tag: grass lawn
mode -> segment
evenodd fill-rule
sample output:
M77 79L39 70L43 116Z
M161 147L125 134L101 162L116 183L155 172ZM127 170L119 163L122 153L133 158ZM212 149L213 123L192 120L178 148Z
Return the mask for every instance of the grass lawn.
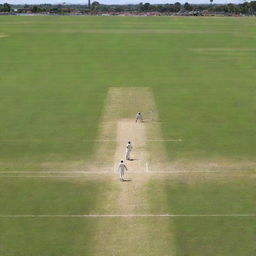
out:
M224 218L226 217L214 218L210 217L210 218L204 217L206 218L189 218L175 219L176 238L177 256L202 256L206 255L213 256L220 255L231 256L250 255L254 255L256 251L255 240L256 232L255 234L256 226L256 222L255 217L248 217L244 218L234 217Z
M95 181L90 181L82 179L78 180L62 179L57 180L52 178L26 179L21 178L15 179L4 178L0 180L0 190L1 194L0 203L0 215L17 215L22 214L43 215L54 214L52 215L87 214L96 210L98 206L102 203L101 199L102 195L107 188L107 184L99 180ZM97 224L97 219L49 218L0 218L0 255L10 256L17 255L25 256L32 255L50 255L54 256L65 255L69 256L86 255L89 249L91 235L94 231Z
M11 214L87 214L91 211L97 209L97 205L100 205L101 201L101 195L107 190L107 184L101 180L93 180L82 178L58 178L60 179L52 178L0 178L0 191L2 195L0 199L0 214L6 215Z
M11 256L18 255L22 256L35 255L43 256L47 255L56 256L62 255L67 256L88 255L88 249L90 242L90 234L94 231L96 224L96 220L80 219L61 219L55 218L47 219L30 218L26 219L1 219L0 224L1 229L0 240L1 244L0 249L0 255Z
M151 196L152 212L168 212L174 214L255 214L256 210L255 201L256 192L255 185L255 179L247 178L232 178L227 179L217 178L206 178L200 181L197 177L184 179L184 177L180 179L167 180L163 182L157 181L152 181L148 187ZM256 251L255 241L256 231L256 221L255 217L175 217L170 228L174 233L176 247L178 256L199 256L208 255L212 256L219 255L225 256L240 255L254 255ZM160 186L164 187L167 195L166 199L159 199L156 194Z
M41 162L82 160L92 153L95 147L94 143L86 141L95 138L98 132L99 121L107 91L109 86L150 86L154 91L161 120L162 130L165 138L183 138L183 143L166 143L170 159L224 159L229 158L246 160L254 158L256 151L256 129L254 123L256 105L255 97L256 39L255 25L256 19L252 18L132 17L0 17L0 33L9 36L0 38L1 55L0 62L0 82L1 86L0 117L1 124L0 133L0 159L2 167L16 170L20 168L41 169ZM9 166L15 161L15 167Z
M160 118L159 122L165 139L182 139L182 143L165 143L170 160L194 161L201 160L255 161L256 141L255 113L256 109L256 47L256 18L210 17L20 17L1 16L0 24L0 170L44 170L56 163L65 164L84 161L94 152L97 146L93 141L99 132L100 119L109 87L149 87L153 89ZM180 179L150 182L148 194L155 196L150 200L154 214L160 211L181 214L256 213L254 178L196 179L184 177ZM0 214L84 214L97 211L103 203L101 197L107 187L102 181L43 178L30 179L2 177L0 181ZM96 220L64 219L0 219L0 255L9 256L19 255L62 256L90 255L90 238L98 224ZM255 255L255 218L221 218L174 218L170 230L174 233L177 256L226 256ZM167 198L156 196L162 187L166 190ZM119 220L106 220L108 227ZM157 231L149 239L154 242ZM124 221L123 226L128 227L129 222Z

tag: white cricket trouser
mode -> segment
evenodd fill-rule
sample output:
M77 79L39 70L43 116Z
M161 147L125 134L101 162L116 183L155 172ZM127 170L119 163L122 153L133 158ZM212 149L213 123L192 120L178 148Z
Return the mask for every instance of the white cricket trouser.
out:
M127 149L129 150L126 150L126 160L130 159L130 154L131 150Z
M120 179L123 179L124 178L124 174L125 170L121 168L120 168L119 172L120 176Z
M142 122L142 117L141 116L137 116L136 119L136 123L139 119L140 122Z

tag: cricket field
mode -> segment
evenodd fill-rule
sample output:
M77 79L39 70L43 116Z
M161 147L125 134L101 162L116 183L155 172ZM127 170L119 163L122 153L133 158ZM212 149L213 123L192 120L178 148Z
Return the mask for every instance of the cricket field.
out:
M182 256L247 256L256 254L256 156L256 28L256 19L252 17L104 17L38 16L30 17L0 16L0 256ZM125 182L119 182L118 163L123 158L128 139L133 143L132 161L125 161L128 168ZM144 123L135 123L135 112L143 112Z

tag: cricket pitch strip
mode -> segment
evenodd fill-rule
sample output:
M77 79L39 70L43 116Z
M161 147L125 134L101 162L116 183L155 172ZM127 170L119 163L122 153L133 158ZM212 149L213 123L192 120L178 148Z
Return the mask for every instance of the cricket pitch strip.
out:
M104 139L115 140L115 145L111 147L108 143L102 143L94 157L92 162L96 163L100 161L98 157L103 155L107 158L103 159L115 174L109 178L115 190L107 192L104 196L105 206L102 207L106 213L124 214L128 216L134 214L146 214L150 212L146 191L146 184L150 181L150 176L147 172L147 164L148 160L159 156L153 154L157 151L164 160L165 154L162 143L157 143L157 149L153 151L147 142L147 138L154 139L161 139L159 127L151 119L157 118L157 114L153 94L149 88L134 87L122 88L113 87L109 89L108 96L106 102L105 112L102 118L102 125L99 140ZM171 256L176 254L172 234L170 231L171 219L156 218L155 220L132 218L126 218L117 220L105 219L99 219L92 241L92 255L167 255ZM125 160L125 149L128 141L131 141L133 148L130 161L124 161L128 169L125 182L120 182L117 168L121 159ZM143 112L146 121L142 123L135 123L135 117L136 112Z

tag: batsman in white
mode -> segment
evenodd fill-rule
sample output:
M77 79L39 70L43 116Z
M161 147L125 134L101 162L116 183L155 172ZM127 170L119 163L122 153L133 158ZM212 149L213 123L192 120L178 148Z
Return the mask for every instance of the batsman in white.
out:
M120 181L124 181L125 179L124 180L124 175L125 171L127 171L128 170L126 166L123 161L122 159L121 161L118 168L119 173L120 177Z
M132 150L133 147L132 146L130 141L128 141L128 143L126 147L126 160L130 160L130 154Z
M138 121L143 122L143 118L141 112L137 112L136 117L136 123Z

